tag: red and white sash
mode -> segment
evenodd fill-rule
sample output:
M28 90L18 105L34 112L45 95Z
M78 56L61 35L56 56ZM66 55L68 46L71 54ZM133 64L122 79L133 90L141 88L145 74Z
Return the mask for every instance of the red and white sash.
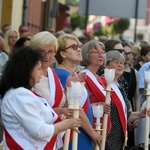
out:
M95 96L98 101L101 102L105 102L105 100L106 92L104 88L106 87L106 82L104 78L99 76L99 77L98 81L95 76L87 69L86 69L82 71L85 72L86 72L87 76L86 79L86 83L92 92ZM109 115L108 120L107 133L109 132L111 124L110 120L110 116ZM93 122L95 122L96 120L93 116ZM95 127L95 124L93 123L93 127ZM103 123L103 118L101 120Z
M49 100L48 101L48 102L52 108L54 108L59 107L62 100L63 94L63 90L59 79L56 73L49 67L48 66L48 71L47 69L48 73L49 83L51 96Z
M10 127L10 124L7 128L7 129L4 127L3 143L3 147L4 149L17 150L31 149L35 150L35 147L27 140L21 137L23 136L20 134L18 134L18 131L13 129L13 128Z
M87 113L88 109L88 96L86 88L84 88L84 92L79 102L80 102L80 105L83 110L84 108L84 112Z
M21 134L17 134L19 133L17 131L8 129L8 132L6 128L4 128L4 134L3 138L4 136L3 144L5 148L5 149L16 150L27 150L25 149L37 150L38 147L38 150L55 150L56 140L57 140L57 136L53 136L49 142L36 142L35 146L32 145L34 144L32 144L27 140L24 138L23 139Z
M5 149L16 150L24 150L28 149L35 150L55 150L56 140L57 140L57 136L53 136L49 142L43 141L39 141L33 142L32 140L32 142L28 139L27 139L24 137L23 137L22 133L18 132L16 128L15 130L15 127L11 126L12 125L8 123L8 125L5 124L4 130L4 134L3 138L4 136L3 144ZM48 105L45 107L49 107L52 112L54 115L53 119L50 122L54 123L62 121L60 119L50 106L48 104L46 100L47 99L42 98L41 96L34 92L33 92L35 96L37 96L42 103L46 104Z
M92 92L93 92L95 96L99 101L100 102L105 102L105 98L106 92L104 88L98 81L94 75L87 69L83 70L84 73L85 71L87 76L86 79L86 83L90 88ZM103 81L105 81L104 79Z
M43 148L43 150L48 150L52 149L55 150L56 141L57 139L57 135L53 136L49 142L45 145L41 145L43 144L39 143L40 148ZM47 104L47 107L49 107L52 112L54 115L54 116L52 120L53 122L51 123L56 123L61 121L61 120L55 112L47 103L47 100L43 98L38 94L34 92L33 92L39 99L42 103Z
M120 91L115 83L112 83L111 86L113 90L111 93L111 98L116 107L118 111L119 116L122 126L124 134L125 135L126 135L127 125L127 120L126 109L126 105L124 101L124 99Z
M96 78L89 70L86 69L82 71L85 72L86 72L87 75L86 82L90 88L90 89L94 94L96 98L100 100L100 102L105 102L105 99L106 93L104 89L105 88L106 90L106 82L105 78L101 77L99 77L99 83L98 80ZM121 121L122 127L125 135L126 133L127 122L126 115L126 105L123 98L121 93L117 86L115 85L117 84L112 83L111 86L114 91L111 92L111 99L115 105L118 111L119 117ZM109 131L111 125L110 122L110 118L109 116L108 123L109 126L107 130Z

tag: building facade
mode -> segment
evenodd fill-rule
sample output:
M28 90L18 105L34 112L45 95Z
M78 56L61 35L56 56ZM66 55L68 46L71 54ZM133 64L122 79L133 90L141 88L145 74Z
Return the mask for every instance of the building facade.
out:
M66 12L69 8L66 4L65 6L65 1L60 0L60 2L57 0L0 0L0 16L1 20L0 24L0 28L5 24L10 24L13 29L18 30L18 29L21 24L25 24L28 25L29 29L29 33L30 32L33 34L37 33L37 32L45 30L46 28L50 26L57 29L55 31L63 29L63 23L65 23L65 20L67 16Z

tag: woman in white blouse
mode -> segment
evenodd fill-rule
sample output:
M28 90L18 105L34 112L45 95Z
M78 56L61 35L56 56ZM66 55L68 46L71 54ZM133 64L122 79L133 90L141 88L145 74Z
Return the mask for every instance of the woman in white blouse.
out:
M28 150L30 149L35 150L46 150L50 149L53 150L55 149L57 134L70 128L80 127L81 123L80 119L68 119L61 121L58 116L48 104L46 100L31 90L34 85L39 82L42 74L41 64L39 60L40 60L40 53L28 47L25 48L12 57L8 63L5 69L4 73L0 82L0 94L2 98L2 104L1 111L2 119L4 126L4 130L3 149L14 149L23 150L21 149Z

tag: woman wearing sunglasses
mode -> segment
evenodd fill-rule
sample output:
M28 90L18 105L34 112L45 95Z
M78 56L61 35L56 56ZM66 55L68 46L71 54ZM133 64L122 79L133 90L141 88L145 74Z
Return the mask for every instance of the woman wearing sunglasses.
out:
M58 64L57 68L54 69L60 79L63 86L65 89L66 81L66 80L68 76L72 71L76 70L76 65L82 60L81 47L82 46L78 39L74 36L70 34L66 34L58 38L58 49L55 57L58 63Z
M63 87L65 87L67 78L72 71L76 70L76 68L76 67L82 59L81 48L81 46L79 40L73 35L69 34L65 34L58 38L58 49L55 57L58 63L58 64L57 68L54 69L60 79L61 83L62 83ZM100 135L96 132L94 130L91 125L92 121L92 114L89 101L88 96L86 89L85 88L85 92L83 96L80 100L80 106L85 110L80 112L80 116L82 121L82 125L80 129L79 129L81 133L79 135L78 150L82 150L84 149L88 150L92 150L92 141L93 141L99 145L100 145L100 141L101 139ZM72 139L70 139L69 150L73 149L72 148ZM77 71L76 71L76 75L78 72L79 76L81 74Z

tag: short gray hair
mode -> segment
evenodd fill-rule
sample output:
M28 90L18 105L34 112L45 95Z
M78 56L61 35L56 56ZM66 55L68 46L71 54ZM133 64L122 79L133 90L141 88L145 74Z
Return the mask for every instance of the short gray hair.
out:
M89 53L92 48L97 48L98 45L101 45L102 48L105 52L105 48L104 44L96 40L92 40L86 43L82 46L82 56L83 60L79 63L83 66L88 66L90 63L89 57Z
M117 61L125 62L125 58L123 54L115 50L110 50L112 51L107 52L105 56L105 64L108 65L109 65L109 62L114 61L118 60Z

